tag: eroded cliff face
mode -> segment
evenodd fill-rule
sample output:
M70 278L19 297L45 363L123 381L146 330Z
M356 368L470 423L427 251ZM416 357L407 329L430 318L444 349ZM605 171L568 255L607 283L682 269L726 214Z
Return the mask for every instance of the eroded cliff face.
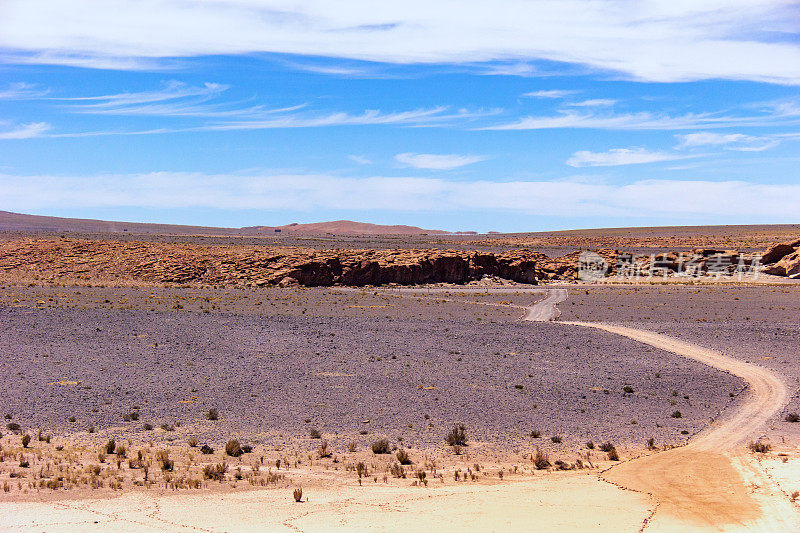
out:
M27 239L0 243L0 272L48 281L91 280L187 284L250 286L297 284L308 286L348 285L355 286L390 284L463 283L480 279L486 275L523 283L536 283L542 279L575 279L575 257L551 259L538 252L522 249L495 254L479 252L428 250L313 250L292 248L282 249L251 246L230 246L182 245L158 243L102 241L70 239Z

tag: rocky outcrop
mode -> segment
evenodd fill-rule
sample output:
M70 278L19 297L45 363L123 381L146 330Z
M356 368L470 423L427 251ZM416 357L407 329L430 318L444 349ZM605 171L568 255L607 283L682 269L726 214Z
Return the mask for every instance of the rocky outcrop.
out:
M788 277L794 279L800 279L800 239L792 241L776 244L768 248L762 256L761 261L764 266L763 271L768 274Z
M528 250L514 250L498 254L478 252L430 250L312 250L296 248L277 249L252 246L225 246L183 245L143 242L93 241L70 239L29 239L0 243L0 272L49 281L70 280L247 286L286 285L320 286L343 285L355 286L393 284L405 285L443 282L460 284L491 276L524 283L537 283L539 279L539 264L546 265L545 278L552 279L554 275L571 275L570 267L550 268L553 262L541 253Z

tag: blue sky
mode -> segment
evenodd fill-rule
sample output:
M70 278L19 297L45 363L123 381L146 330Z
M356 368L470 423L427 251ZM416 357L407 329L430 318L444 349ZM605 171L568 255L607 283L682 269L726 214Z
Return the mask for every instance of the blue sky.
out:
M0 209L58 216L231 226L348 219L454 230L513 231L640 225L770 223L797 223L800 218L800 52L797 5L781 1L673 2L503 1L489 9L479 2L410 2L377 8L366 2L203 1L149 0L143 2L11 0L0 5Z

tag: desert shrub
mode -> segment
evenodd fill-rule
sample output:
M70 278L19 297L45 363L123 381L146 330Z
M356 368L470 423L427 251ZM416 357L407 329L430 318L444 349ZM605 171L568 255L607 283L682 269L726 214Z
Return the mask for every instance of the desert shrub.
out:
M322 437L321 433L315 428L312 428L310 431L310 438L315 439L321 439Z
M238 440L232 439L227 442L225 446L225 451L227 455L234 457L238 457L242 455L243 451Z
M551 438L551 442L554 443L562 443L563 440L561 436L552 436Z
M216 465L206 465L203 469L203 475L204 479L219 481L223 481L228 468L227 463L220 463Z
M114 454L114 453L116 449L116 443L113 439L109 439L111 440L108 440L105 446L105 453L109 455Z
M176 426L165 423L162 423L160 427L161 427L162 430L167 431L174 431Z
M586 444L587 449L591 449L590 450L595 448L595 443L594 445L593 441L588 441Z
M397 451L396 456L398 462L402 465L408 465L412 464L412 460L411 460L410 456L406 450L401 449Z
M540 438L541 436L541 432L537 430L533 430L530 432L530 436L533 438Z
M320 458L326 458L331 456L332 455L328 448L328 442L326 441L322 441L318 449L318 454Z
M800 416L799 414L795 412L790 412L792 413L788 413L785 417L785 421L793 423L800 422Z
M607 443L601 443L598 447L599 450L606 453L610 451L616 447L610 442L605 442Z
M204 444L200 449L201 453L208 455L208 454L212 454L214 453L214 449L207 444Z
M770 451L772 447L768 442L762 440L758 440L760 441L751 442L748 447L752 452L761 453L766 453Z
M619 456L616 448L611 447L613 448L607 452L608 459L611 461L619 461Z
M793 491L790 496L790 497L792 501L796 501L800 496L800 491Z
M294 489L293 494L293 495L295 502L302 502L302 495L303 493L302 488L299 487Z
M384 438L376 441L372 443L371 448L374 454L386 454L390 453L390 445L388 439Z
M197 447L199 443L199 441L197 437L193 436L187 440L188 445L191 447Z
M534 457L534 465L537 470L542 470L547 468L552 465L549 461L549 458L546 452L544 452L537 447L535 456Z
M356 466L356 470L359 477L359 478L368 476L368 469L364 462L358 462Z
M246 445L242 445L242 452L245 453L251 453L252 451L252 446L250 445L244 444Z
M120 458L125 458L126 456L127 450L125 446L123 445L118 445L115 450L115 454Z
M149 431L153 429L153 428L152 424L146 423L144 423L143 426L142 426L145 431Z
M70 416L68 420L69 422L74 423L76 420L77 419L73 416Z
M405 472L401 465L397 462L393 462L390 466L389 470L391 475L396 478L406 478Z
M138 421L139 419L139 413L134 411L129 414L130 419L133 421Z
M27 448L30 442L31 438L29 434L25 434L22 438L22 446L25 448Z
M670 416L673 418L682 418L682 414L680 411L676 410Z
M456 455L461 455L462 451L462 447L459 445L453 445L453 453Z
M174 461L169 458L169 450L159 450L156 454L156 460L160 465L161 469L166 472L171 472L174 467Z
M623 392L627 394L631 394L635 391L634 390L631 386L627 385L623 387Z
M7 429L13 432L16 432L21 430L21 426L17 423L13 422L6 424Z
M647 448L650 450L654 450L655 448L655 441L653 437L651 437L647 439Z
M207 412L206 417L207 419L213 421L218 420L219 416L218 411L216 408L212 408Z
M461 425L457 425L446 435L445 439L446 443L451 446L457 445L462 446L467 446L467 438L465 430L465 426Z
M350 442L348 445L348 452L353 453L357 451L357 446L355 442Z

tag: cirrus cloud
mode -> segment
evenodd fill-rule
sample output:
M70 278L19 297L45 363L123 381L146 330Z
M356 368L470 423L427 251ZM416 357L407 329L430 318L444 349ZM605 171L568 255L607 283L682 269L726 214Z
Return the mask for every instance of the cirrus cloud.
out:
M465 166L486 160L487 156L473 155L447 154L400 153L393 158L400 163L409 166L420 169L435 170L448 170Z
M490 5L480 0L442 0L434 5L424 0L376 4L367 0L311 0L299 3L286 0L220 0L210 1L152 0L133 2L122 0L4 0L0 22L0 47L8 50L7 61L71 64L97 68L158 68L160 59L229 54L280 53L405 64L548 61L583 65L593 69L618 72L631 79L664 82L710 79L735 79L800 85L800 48L797 44L796 5L784 0L713 0L698 2L564 0L557 2L506 0Z
M568 165L576 167L615 166L635 164L642 164L683 159L687 156L647 150L643 148L622 148L618 149L612 149L606 152L576 151L567 161Z

